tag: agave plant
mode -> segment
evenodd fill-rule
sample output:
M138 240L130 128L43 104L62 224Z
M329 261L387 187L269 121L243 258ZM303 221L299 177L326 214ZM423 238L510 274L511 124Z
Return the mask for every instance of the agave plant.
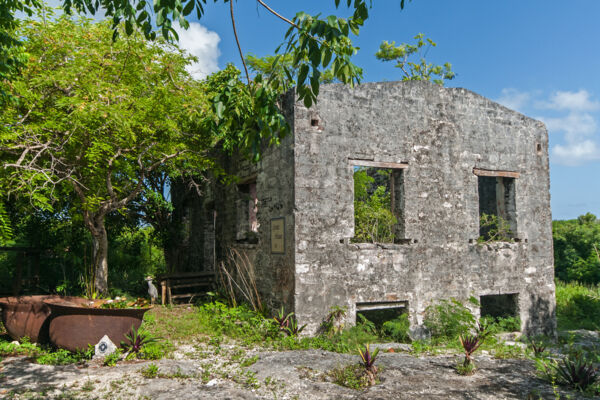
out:
M473 363L472 358L472 354L480 347L483 342L483 338L479 335L474 335L467 334L463 335L459 335L459 339L465 353L465 359L462 366L467 367Z
M130 333L126 335L127 340L128 338L129 343L122 341L121 344L122 348L128 353L137 355L145 345L159 341L158 339L145 332L141 332L137 330L132 326Z
M559 383L572 387L578 390L583 391L589 386L595 383L599 377L597 369L580 354L576 354L573 356L566 356L561 362L552 365L556 372Z
M365 368L365 372L369 381L369 385L374 385L376 382L377 367L375 366L375 362L377 358L379 352L379 348L377 348L372 352L370 351L369 344L366 344L364 350L358 347L358 351L361 358L361 365Z

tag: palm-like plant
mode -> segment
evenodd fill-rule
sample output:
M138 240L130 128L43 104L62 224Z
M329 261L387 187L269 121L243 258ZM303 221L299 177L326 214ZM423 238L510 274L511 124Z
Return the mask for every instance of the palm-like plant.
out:
M130 333L126 335L127 340L128 338L129 343L122 341L121 345L124 350L130 354L139 354L144 346L148 344L157 342L158 339L145 332L140 332L140 330L137 330L132 326Z
M374 385L376 382L377 367L375 366L375 362L377 358L379 352L379 348L377 348L372 352L370 351L369 344L366 344L364 350L358 347L359 354L361 358L361 365L365 368L365 372L369 381L369 385Z
M459 339L465 353L465 359L463 363L464 368L473 364L472 358L472 354L480 347L483 342L483 338L479 335L474 335L467 334L463 335L459 335Z
M595 383L599 377L597 369L580 354L575 354L577 355L565 357L561 362L552 365L556 372L559 383L572 387L578 390L583 391L589 386Z

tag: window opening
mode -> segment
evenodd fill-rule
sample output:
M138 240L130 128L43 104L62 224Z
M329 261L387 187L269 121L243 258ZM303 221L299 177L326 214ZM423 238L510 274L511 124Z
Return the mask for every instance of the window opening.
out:
M519 316L518 297L518 293L509 294L487 295L480 296L480 314L481 318L492 318L496 321L503 319L512 318L517 321ZM521 324L517 322L517 326Z
M358 243L400 243L404 238L405 233L404 224L404 179L403 168L386 168L370 166L353 166L354 188L354 207L355 235L351 242Z
M252 181L238 185L237 216L237 230L236 239L239 241L251 243L257 243L258 239L257 235L259 226L257 217L258 205L256 181Z
M515 196L515 178L499 176L478 176L479 209L480 227L480 239L484 241L512 241L515 237L517 230Z
M409 323L408 316L408 304L405 300L398 302L386 302L356 303L356 323L372 325L378 330L388 336L392 336L395 340L403 342L408 340Z

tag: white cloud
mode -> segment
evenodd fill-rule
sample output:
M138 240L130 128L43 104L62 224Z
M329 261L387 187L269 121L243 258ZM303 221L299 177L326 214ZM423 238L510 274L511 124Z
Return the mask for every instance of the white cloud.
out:
M218 45L221 39L217 33L209 30L198 23L192 22L186 31L177 24L173 25L179 36L179 46L197 58L196 62L187 67L188 72L196 79L203 79L208 75L219 70L218 65L218 59L220 52Z
M579 165L587 162L600 160L600 134L598 120L600 109L600 102L595 99L593 94L584 89L576 91L557 91L549 95L545 95L539 91L521 91L515 88L504 88L496 101L510 108L523 112L524 109L536 109L543 115L535 117L545 123L552 137L553 146L551 150L551 162L570 166Z
M596 120L590 113L584 113L570 112L567 116L563 117L554 118L538 117L541 121L545 123L549 131L560 131L565 133L565 140L570 141L578 141L583 138L593 136L597 130L597 125Z
M585 140L580 142L567 143L566 145L555 145L552 150L553 161L559 164L571 166L579 165L585 162L590 161L600 160L600 149L596 142L589 140Z
M531 97L531 94L527 92L521 92L516 89L512 88L505 88L501 90L501 95L496 101L501 104L508 108L513 109L518 111L522 110L529 101Z
M537 108L559 110L565 110L577 112L595 111L600 109L600 103L596 101L591 100L590 95L586 90L581 89L577 92L564 91L558 91L551 95L549 101L543 101L536 103Z

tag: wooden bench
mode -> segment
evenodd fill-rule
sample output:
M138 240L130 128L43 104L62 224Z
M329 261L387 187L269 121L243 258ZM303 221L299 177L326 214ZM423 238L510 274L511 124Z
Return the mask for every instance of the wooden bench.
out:
M199 271L201 272L195 272L173 273L160 275L157 279L161 286L162 302L163 306L165 303L172 304L174 299L191 298L205 293L215 287L215 272ZM180 292L181 289L187 289L186 291Z

